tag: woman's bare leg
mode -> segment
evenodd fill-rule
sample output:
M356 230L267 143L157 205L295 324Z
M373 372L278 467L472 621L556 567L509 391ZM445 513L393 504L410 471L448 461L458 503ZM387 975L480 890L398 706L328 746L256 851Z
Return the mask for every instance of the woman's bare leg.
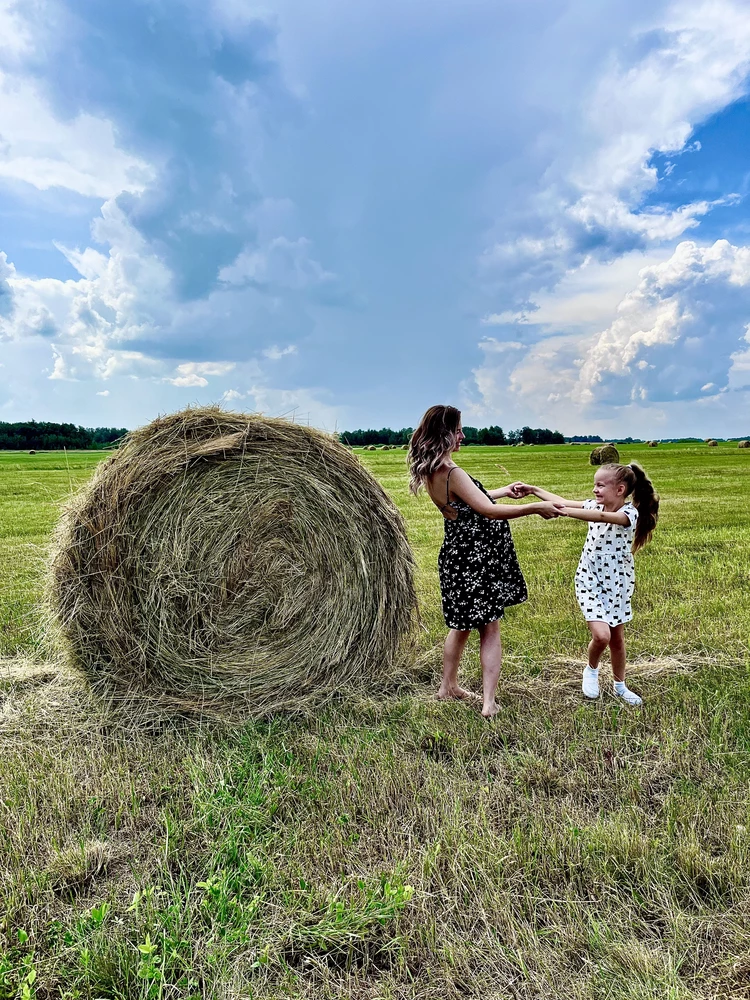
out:
M479 628L480 640L480 662L482 667L483 687L483 702L482 715L487 718L493 717L499 710L495 697L501 671L502 651L499 625L499 621L494 621Z
M443 676L437 695L438 699L459 699L468 698L473 696L471 692L459 686L458 681L458 671L462 654L470 634L470 630L464 630L450 629L444 643L443 668Z

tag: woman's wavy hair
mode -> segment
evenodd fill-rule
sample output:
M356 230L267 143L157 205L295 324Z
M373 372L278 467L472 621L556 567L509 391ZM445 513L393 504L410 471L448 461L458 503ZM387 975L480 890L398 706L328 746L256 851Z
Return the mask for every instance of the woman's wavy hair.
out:
M626 486L626 497L632 495L632 502L638 511L638 515L632 549L636 552L650 541L658 520L659 506L660 499L653 486L642 467L634 462L627 465L611 463L600 466L602 470L610 470L614 473L616 482L624 482Z
M461 412L453 406L436 405L429 408L423 416L418 426L411 436L407 458L409 469L409 487L412 494L417 494L427 478L435 472L444 459L446 452L450 453L455 445L461 419Z

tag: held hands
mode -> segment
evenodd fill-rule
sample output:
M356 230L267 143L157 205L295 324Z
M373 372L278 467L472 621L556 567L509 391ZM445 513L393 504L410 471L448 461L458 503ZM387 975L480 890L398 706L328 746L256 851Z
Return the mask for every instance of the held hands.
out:
M511 484L507 487L508 495L516 499L520 499L535 493L535 488L534 486L518 481Z
M550 519L562 516L567 516L565 505L556 502L548 501L543 501L535 505L537 513L544 519Z

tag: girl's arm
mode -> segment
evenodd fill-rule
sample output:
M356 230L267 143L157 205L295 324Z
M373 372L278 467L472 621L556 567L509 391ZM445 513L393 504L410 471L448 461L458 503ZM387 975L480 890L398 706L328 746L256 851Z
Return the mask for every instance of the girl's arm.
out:
M517 491L517 495L522 496L531 494L536 496L545 501L563 505L567 507L576 508L581 508L583 505L583 501L572 500L563 498L540 487L523 483L513 484Z
M562 512L553 503L543 502L518 505L494 504L473 482L466 472L460 468L456 468L451 481L451 490L477 512L489 518L500 519L512 519L533 514L538 514L546 519L560 516Z
M586 521L617 524L623 526L627 526L631 523L627 515L620 511L612 512L594 509L583 509L578 505L574 506L565 501L565 506L560 509L560 513L565 516Z

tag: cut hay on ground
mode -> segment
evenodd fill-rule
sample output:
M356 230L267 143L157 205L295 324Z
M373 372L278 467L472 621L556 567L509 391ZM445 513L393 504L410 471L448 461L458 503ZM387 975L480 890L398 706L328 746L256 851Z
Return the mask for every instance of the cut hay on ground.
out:
M607 443L593 449L590 454L590 465L601 465L611 463L619 463L620 459L619 451L614 444Z
M212 407L191 409L160 419L128 435L120 449L98 467L92 479L69 504L57 532L50 566L48 597L69 662L86 676L93 690L110 702L135 701L165 710L257 715L280 709L295 709L339 692L389 682L397 668L400 646L410 627L415 600L412 557L401 516L390 498L356 458L329 435L284 420L233 414Z

